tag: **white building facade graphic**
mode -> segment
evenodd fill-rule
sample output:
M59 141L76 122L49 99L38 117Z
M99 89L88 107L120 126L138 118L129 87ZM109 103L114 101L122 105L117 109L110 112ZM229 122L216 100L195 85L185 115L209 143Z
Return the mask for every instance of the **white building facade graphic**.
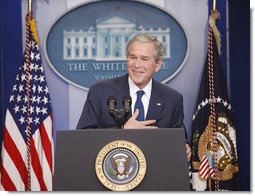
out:
M66 28L63 32L63 56L64 60L85 60L106 61L121 60L121 61L126 59L126 46L128 42L131 38L137 34L142 33L147 33L151 35L155 36L163 43L164 49L163 58L170 58L170 28L145 28L141 26L136 29L136 24L135 20L131 20L123 17L115 15L113 16L97 20L96 23L96 28L92 27L92 26L87 29L73 29L67 30Z

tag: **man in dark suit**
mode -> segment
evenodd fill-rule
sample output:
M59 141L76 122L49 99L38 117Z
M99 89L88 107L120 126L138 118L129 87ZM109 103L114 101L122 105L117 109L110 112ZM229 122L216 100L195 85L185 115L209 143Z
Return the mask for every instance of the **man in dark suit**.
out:
M155 37L145 34L140 34L131 39L127 46L127 62L128 74L121 77L103 81L92 85L88 93L86 101L79 121L76 129L95 128L109 128L116 127L116 123L113 118L109 115L109 109L107 105L108 98L112 96L116 97L116 108L122 108L123 97L132 97L132 112L122 126L124 129L139 128L169 128L184 127L183 120L184 116L183 109L183 96L175 90L152 79L153 74L159 71L163 62L163 45ZM187 159L190 160L191 152L189 145L186 145L187 153Z

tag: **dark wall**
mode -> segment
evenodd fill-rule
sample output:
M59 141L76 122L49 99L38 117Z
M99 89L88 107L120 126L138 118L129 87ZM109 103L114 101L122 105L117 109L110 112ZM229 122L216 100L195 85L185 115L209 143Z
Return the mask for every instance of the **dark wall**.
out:
M4 127L4 120L5 116L6 108L9 98L12 86L15 81L16 75L18 70L18 66L22 64L22 34L21 4L21 0L1 0L0 3L0 82L1 80L0 89L0 123L1 127L0 136L0 141L2 141L2 131Z
M232 105L234 112L234 118L236 123L237 133L237 145L238 155L240 167L240 177L241 189L245 191L250 191L250 160L251 156L250 151L250 139L251 141L250 126L250 70L251 72L250 65L250 7L249 0L231 0L229 4L230 24L230 77L231 97Z

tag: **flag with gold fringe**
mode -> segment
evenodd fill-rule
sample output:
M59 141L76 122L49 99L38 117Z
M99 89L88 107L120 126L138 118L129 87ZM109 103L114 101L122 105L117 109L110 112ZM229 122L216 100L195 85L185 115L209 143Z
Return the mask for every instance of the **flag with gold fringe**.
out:
M12 90L7 108L3 133L2 148L0 166L0 189L7 191L51 191L53 184L54 147L53 132L53 122L52 117L51 102L48 89L46 84L46 80L43 67L41 61L41 55L39 49L39 43L34 19L31 12L28 12L26 19L26 42L24 56L24 62L19 68L19 72Z
M191 163L192 177L191 181L193 190L198 191L218 191L239 190L239 179L238 175L239 169L237 152L236 131L232 116L232 109L228 94L225 78L219 54L220 48L220 34L215 23L220 14L216 10L212 11L209 19L208 36L208 46L207 57L205 61L197 102L197 103L193 117L192 128L192 154Z

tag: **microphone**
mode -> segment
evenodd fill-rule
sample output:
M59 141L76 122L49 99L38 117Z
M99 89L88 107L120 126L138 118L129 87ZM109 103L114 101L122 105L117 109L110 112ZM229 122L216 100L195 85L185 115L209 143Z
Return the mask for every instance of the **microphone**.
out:
M119 113L117 109L116 110L116 106L117 102L115 97L114 96L110 96L109 98L108 96L107 104L109 107L109 113L112 118L113 118L117 125L117 128L121 128L121 125L119 121L118 113Z
M108 99L107 104L109 107L109 113L114 113L115 112L115 108L117 103L116 98L114 96L110 96Z
M127 118L131 110L131 103L132 101L130 95L128 98L127 96L123 98L123 103L124 109L116 109L117 102L116 97L112 96L109 96L107 102L108 107L109 105L109 113L110 115L114 120L116 122L117 128L121 129L126 121Z
M123 99L123 104L125 113L129 113L131 109L132 100L130 96L127 97L126 95Z
M122 119L123 126L126 121L129 114L131 110L131 108L132 100L130 96L125 96L123 99L124 112L123 121Z

